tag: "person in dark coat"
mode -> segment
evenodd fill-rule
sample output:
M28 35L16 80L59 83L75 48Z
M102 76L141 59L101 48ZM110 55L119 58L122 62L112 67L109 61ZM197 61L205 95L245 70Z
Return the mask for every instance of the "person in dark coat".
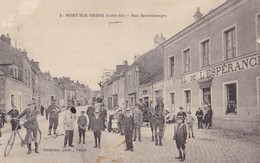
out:
M143 122L143 115L141 110L139 109L138 104L135 104L135 107L133 111L134 125L134 140L132 141L136 141L137 134L138 132L138 137L140 143L141 141L141 126Z
M12 117L10 118L15 118L19 115L19 111L17 110L15 105L12 105L12 109L6 114ZM11 128L13 132L16 128L17 122L17 121L13 119L11 121Z
M101 104L100 109L100 115L102 119L103 127L103 129L106 129L106 125L105 124L107 120L107 111L104 107L106 106L103 104Z
M98 148L96 147L100 148L101 144L101 130L105 130L102 128L104 127L103 124L101 116L100 115L99 116L100 112L98 108L95 110L95 114L93 118L92 116L91 123L91 128L94 134L95 143L94 148Z
M41 105L41 116L44 116L44 107L45 106Z
M203 112L199 106L198 109L199 110L197 110L195 115L197 116L198 124L198 129L202 129L203 128L202 124L203 118Z
M2 109L0 105L0 137L2 137L2 134L1 129L3 126L5 118L5 114L6 114L3 108ZM0 145L2 145L1 142Z
M91 128L91 119L95 116L94 112L95 112L94 104L96 103L91 103L91 106L88 107L86 113L88 116L89 122L88 126L88 130L92 129Z
M178 149L179 153L179 157L176 157L176 159L182 159L180 160L181 162L185 161L186 157L185 144L186 144L187 136L187 129L185 123L183 123L183 116L177 116L176 119L177 125L174 126L174 133L173 140L175 140L177 149Z
M183 110L183 107L179 107L179 113L178 111L177 116L182 116L183 118L183 124L185 121L185 117L186 119L187 115Z
M48 111L50 115L49 116L49 134L47 135L51 135L51 131L53 127L54 133L54 134L58 134L56 132L58 126L59 118L59 114L61 111L58 106L55 105L55 100L53 100L51 104L48 108Z
M38 149L37 134L38 124L37 117L38 113L37 111L36 102L32 101L28 103L28 108L24 110L21 114L17 116L17 119L19 119L24 116L25 116L26 120L24 124L24 126L26 129L26 134L25 141L27 144L28 149L27 154L31 154L31 142L34 141L35 143L35 153L39 153ZM33 138L32 136L33 134Z
M48 120L49 113L48 109L45 109L46 120Z
M125 124L124 126L125 120L124 122L125 116L122 111L121 108L118 112L119 116L118 114L119 118L119 131L122 136L124 133L124 128Z
M134 118L132 117L130 109L128 109L130 108L126 109L126 112L124 125L125 131L124 129L125 137L126 147L125 151L129 151L127 150L133 151L133 142L132 138L134 126Z
M206 128L209 129L212 125L212 114L213 114L212 110L210 106L207 106L207 111L208 109L207 114L206 119L207 117L206 122Z

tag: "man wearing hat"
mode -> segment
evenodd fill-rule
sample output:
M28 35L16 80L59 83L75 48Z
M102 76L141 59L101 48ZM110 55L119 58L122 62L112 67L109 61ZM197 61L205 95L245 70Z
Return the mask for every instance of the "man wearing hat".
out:
M83 144L85 144L85 135L87 124L87 117L85 115L85 110L83 110L82 109L81 114L78 118L77 122L78 124L79 140L79 145L81 142L81 138L83 135Z
M198 129L202 128L200 129L204 128L202 126L203 114L203 110L202 112L201 107L198 107L198 110L197 110L195 115L197 116L198 124Z
M19 114L19 111L17 110L15 105L12 105L12 109L8 112L7 111L7 115L11 116L11 118L16 118ZM13 132L16 128L17 122L13 119L11 121L11 126Z
M74 147L73 143L74 127L74 122L76 119L76 110L74 106L70 106L72 107L69 107L65 114L63 121L65 131L64 144L63 148L66 148L67 143L68 143L70 147Z
M89 122L88 126L88 130L92 129L91 128L91 119L95 116L94 111L95 113L95 108L94 107L95 103L93 102L92 101L91 106L88 107L86 112L88 116Z
M132 141L136 141L137 134L138 132L138 137L140 143L141 141L141 126L143 122L143 114L141 110L140 110L138 106L140 105L137 104L136 103L133 111L134 125L134 140Z
M34 141L35 143L35 153L39 153L38 149L37 134L38 125L37 116L38 112L37 114L36 102L33 100L28 103L28 108L24 110L21 114L17 116L17 119L19 119L24 116L25 116L26 120L24 123L24 127L26 128L26 134L25 141L27 144L28 150L27 154L31 154L31 142ZM32 139L32 135L33 133L33 137Z
M125 137L126 147L125 151L129 151L127 150L133 151L133 142L132 138L134 126L134 119L131 114L131 112L129 108L127 108L126 111L126 113L124 125L124 129Z
M123 130L124 132L124 119L125 117L122 111L122 109L119 109L118 113L119 123L118 121L119 127L119 131L122 136L124 134Z
M105 106L102 102L101 104L100 107L100 117L102 118L103 128L103 129L107 129L106 128L105 122L107 121L107 109L106 111Z
M62 111L55 105L55 100L52 100L51 104L48 108L49 116L49 134L47 135L51 135L51 133L52 127L54 130L54 134L56 134L56 130L58 126L59 117L59 113Z
M91 128L94 134L95 143L94 148L98 148L96 147L100 148L101 136L101 130L105 130L102 128L104 127L103 124L101 116L100 115L99 116L100 112L99 108L96 108L95 110L95 114L93 118L91 120Z
M177 125L174 126L174 133L173 140L175 140L177 149L178 149L179 153L179 157L176 157L176 159L182 159L180 160L181 162L185 161L186 157L185 145L186 143L187 135L187 131L185 123L183 123L183 116L177 116L176 119Z

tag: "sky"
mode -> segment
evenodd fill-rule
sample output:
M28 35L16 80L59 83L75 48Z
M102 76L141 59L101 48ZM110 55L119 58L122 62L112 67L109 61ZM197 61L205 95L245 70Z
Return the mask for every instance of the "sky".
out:
M53 77L69 76L74 81L78 81L87 85L92 89L99 89L98 82L101 81L101 76L104 69L115 69L115 66L123 63L123 60L127 60L130 65L133 61L135 55L141 55L154 48L154 44L153 40L157 33L159 35L162 33L168 39L186 27L194 22L193 18L198 6L204 16L211 10L217 7L227 0L127 0L111 0L107 1L101 0L6 0L0 0L0 35L9 33L14 47L16 42L17 48L26 49L29 58L40 62L40 68L43 72L49 71ZM162 17L141 17L141 14L146 14L165 15ZM103 17L90 17L90 14L103 14ZM132 14L140 16L133 18ZM111 24L108 22L121 22ZM123 18L118 16L124 14ZM85 15L85 18L79 15Z

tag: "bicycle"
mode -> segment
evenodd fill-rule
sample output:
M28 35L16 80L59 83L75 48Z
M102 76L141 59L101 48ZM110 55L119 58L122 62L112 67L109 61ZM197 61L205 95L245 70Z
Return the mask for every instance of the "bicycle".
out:
M20 120L21 121L25 122L27 120L22 119L12 118L14 120L18 120L18 122L15 129L12 133L7 143L5 148L4 155L6 157L8 156L14 144L16 135L17 133L21 141L20 144L23 148L26 144L27 146L27 144L20 134L19 131L19 130L21 127L22 125L23 127L24 123L22 124L20 124ZM40 145L42 132L41 131L38 127L37 131L39 134L38 133L39 137L38 135L39 142L38 140L38 145Z

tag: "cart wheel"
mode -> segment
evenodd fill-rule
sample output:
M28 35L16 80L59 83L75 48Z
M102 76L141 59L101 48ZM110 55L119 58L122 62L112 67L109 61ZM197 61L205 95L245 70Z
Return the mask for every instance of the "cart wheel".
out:
M12 134L9 139L6 145L4 153L4 156L7 157L11 150L14 144L16 133L12 133Z

